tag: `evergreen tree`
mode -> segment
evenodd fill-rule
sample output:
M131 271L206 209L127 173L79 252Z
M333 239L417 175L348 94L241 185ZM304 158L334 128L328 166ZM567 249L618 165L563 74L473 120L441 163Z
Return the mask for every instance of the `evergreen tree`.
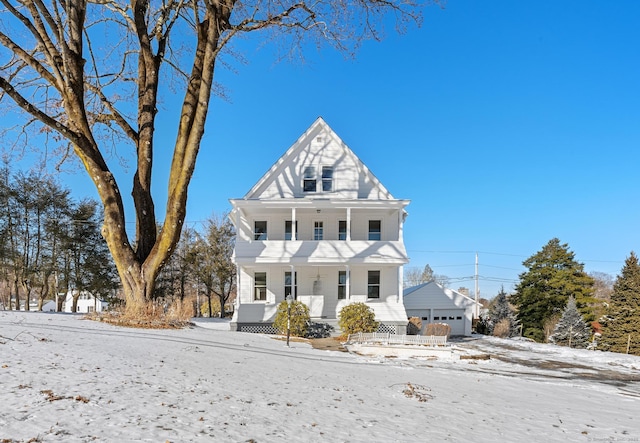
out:
M558 238L553 238L541 250L522 263L529 270L519 275L520 281L510 301L518 308L518 317L524 329L524 335L540 341L544 340L543 325L545 320L555 314L559 314L565 307L570 296L575 296L577 307L587 321L594 321L592 307L588 304L593 303L594 281L583 269L583 265L575 260L574 253L570 251L567 244L561 244Z
M568 346L574 348L586 348L590 342L591 336L591 329L584 320L577 308L575 300L571 295L568 300L567 304L560 319L556 325L554 331L548 340L552 343L563 346Z
M629 345L629 353L640 356L640 267L637 256L632 252L626 260L625 264L615 282L605 317L602 319L603 327L602 337L599 342L599 348L615 352L626 352Z
M493 327L504 320L508 320L509 326L508 336L511 337L518 335L519 323L514 310L510 304L506 293L503 286L497 296L493 300L489 309L489 317L492 325L491 329L493 333Z

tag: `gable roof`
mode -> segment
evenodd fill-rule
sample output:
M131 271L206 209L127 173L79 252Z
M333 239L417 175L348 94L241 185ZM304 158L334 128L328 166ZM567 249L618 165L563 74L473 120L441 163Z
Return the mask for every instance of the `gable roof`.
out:
M417 309L423 307L427 303L435 298L448 296L452 303L461 308L475 305L475 300L457 291L445 287L439 284L434 281L430 281L419 285L403 289L403 299L406 309Z
M245 200L262 199L293 198L313 197L317 198L326 197L346 199L395 200L389 192L355 154L329 126L322 118L318 117L314 122L282 156L273 165L251 189L244 197ZM320 172L323 166L335 168L334 175L335 187L329 195L320 192L308 193L302 191L302 185L304 169L309 166L316 167Z

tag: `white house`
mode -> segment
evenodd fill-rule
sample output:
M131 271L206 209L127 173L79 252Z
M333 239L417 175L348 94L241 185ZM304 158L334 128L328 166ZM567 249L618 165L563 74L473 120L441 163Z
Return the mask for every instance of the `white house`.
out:
M403 225L409 200L396 200L350 149L322 119L318 118L253 187L242 199L231 199L232 209L230 216L237 230L234 258L237 268L237 289L236 308L230 325L233 331L273 332L272 324L278 304L288 296L303 302L309 307L312 320L335 325L340 308L350 303L364 302L374 310L382 332L406 333L407 317L402 300L403 266L408 260L403 240Z
M471 298L456 291L444 287L433 281L405 289L403 298L406 311L409 317L419 317L422 321L423 332L427 324L434 323L444 323L451 326L451 335L466 336L471 335L473 314L476 302Z
M88 291L80 291L77 302L76 310L73 311L73 297L78 294L78 290L69 290L66 295L63 307L64 312L75 312L81 313L98 312L102 312L108 308L108 303L96 297Z

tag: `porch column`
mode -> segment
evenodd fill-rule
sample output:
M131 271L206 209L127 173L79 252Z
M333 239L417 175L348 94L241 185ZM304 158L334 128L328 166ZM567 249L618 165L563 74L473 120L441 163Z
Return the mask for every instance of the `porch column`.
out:
M346 225L347 223L346 230L346 241L350 241L351 239L351 208L349 207L347 208L346 221ZM348 273L347 271L347 275L348 277Z
M346 270L346 280L345 295L345 299L348 300L350 299L350 269L349 265L347 265L345 266Z
M290 265L292 284L292 300L297 300L297 281L296 270L295 265ZM295 214L295 209L293 211ZM293 237L293 232L292 234L292 239Z
M401 303L403 299L403 266L398 266L397 271L398 290L397 301L399 303Z
M296 209L294 206L291 211L292 222L291 231L292 229L291 238L292 241L296 241L297 240L296 235Z

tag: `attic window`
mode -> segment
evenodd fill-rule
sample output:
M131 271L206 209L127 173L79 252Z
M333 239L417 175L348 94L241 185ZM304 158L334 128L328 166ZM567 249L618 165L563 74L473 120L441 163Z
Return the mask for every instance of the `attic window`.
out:
M305 167L304 171L303 180L303 192L316 192L316 178L315 167L309 166L310 167Z

